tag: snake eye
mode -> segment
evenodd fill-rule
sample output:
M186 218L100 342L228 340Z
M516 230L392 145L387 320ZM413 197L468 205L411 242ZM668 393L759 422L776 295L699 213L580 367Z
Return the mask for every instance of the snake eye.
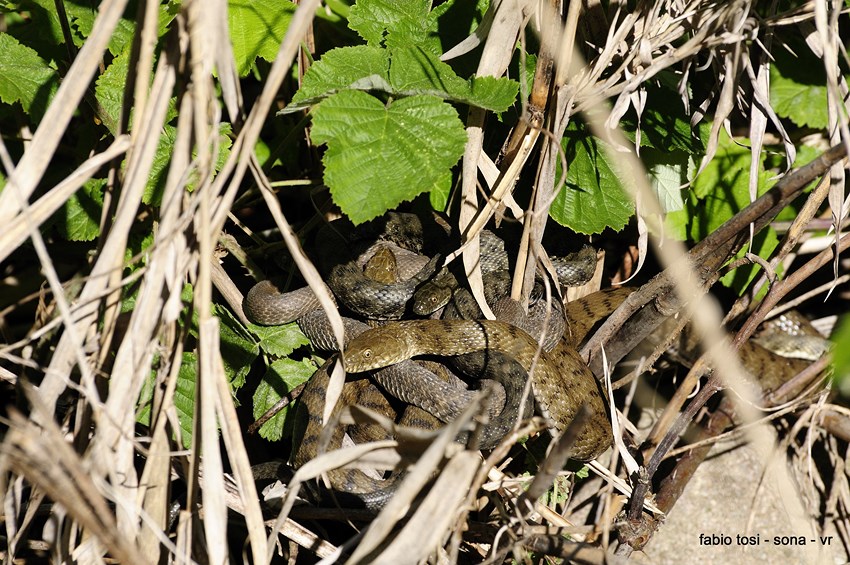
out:
M371 350L372 349L364 349L362 352L362 356L367 359L371 358L372 353Z

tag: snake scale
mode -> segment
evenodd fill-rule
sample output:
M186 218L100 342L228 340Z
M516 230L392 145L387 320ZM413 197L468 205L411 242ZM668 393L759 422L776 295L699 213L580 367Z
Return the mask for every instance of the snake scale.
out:
M584 404L591 410L590 422L581 433L571 451L571 457L580 460L592 460L611 445L612 434L605 403L595 379L575 349L562 341L551 352L547 352L527 333L513 325L503 322L487 320L410 320L390 323L363 333L348 344L343 356L343 362L347 372L357 373L388 366L418 355L433 355L454 356L485 351L498 352L517 360L530 376L533 393L540 412L550 423L555 432L563 432Z
M630 291L625 289L594 294L568 305L567 309L554 308L555 330L545 335L543 329L528 329L535 337L513 325L498 321L461 319L393 321L374 329L357 320L345 319L346 346L343 358L348 373L372 371L376 380L393 395L426 411L405 413L405 425L432 427L436 424L428 412L447 422L456 417L472 398L472 393L455 387L410 359L420 355L458 356L461 365L477 367L478 376L493 378L505 388L505 406L499 410L491 407L494 418L485 434L485 446L492 445L508 431L521 407L521 384L529 375L537 407L556 434L567 427L583 404L589 407L592 416L571 450L573 459L593 460L611 444L612 434L605 402L597 382L573 347L596 321L610 313ZM379 320L396 319L403 315L418 288L422 294L411 310L422 315L447 302L451 317L477 317L477 308L447 270L437 271L437 257L425 258L404 250L421 251L422 225L407 215L391 214L376 225L356 228L343 223L317 237L328 251L322 272L340 302L356 314ZM245 301L246 314L259 324L281 324L296 318L316 348L332 350L335 344L327 322L310 291L282 294L266 280L252 288ZM306 419L301 446L294 458L298 466L317 454L330 361L313 376L299 402ZM362 472L343 468L328 475L335 491L352 495L354 500L373 508L381 506L392 493L398 474L384 481L366 477ZM346 404L358 403L390 417L393 411L368 378L348 383L336 411ZM487 235L484 256L497 266L481 269L488 273L504 273L507 264L500 239ZM776 372L776 355L750 344L751 371ZM396 254L405 260L404 274L394 278ZM343 429L335 429L327 446L339 446ZM583 250L584 268L595 259L595 252ZM345 255L340 252L340 239L354 243ZM382 242L377 248L370 239L377 236ZM542 349L535 338L543 339L546 347Z

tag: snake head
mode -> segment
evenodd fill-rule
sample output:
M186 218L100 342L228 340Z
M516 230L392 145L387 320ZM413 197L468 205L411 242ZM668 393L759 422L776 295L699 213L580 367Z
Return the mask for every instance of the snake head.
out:
M366 331L355 338L349 343L343 354L343 362L346 372L355 373L386 367L407 359L411 356L407 342L401 335L397 323L390 323L383 326Z
M439 276L421 285L414 295L412 306L412 311L416 314L422 316L426 316L434 312L451 301L453 288L448 279L444 280Z

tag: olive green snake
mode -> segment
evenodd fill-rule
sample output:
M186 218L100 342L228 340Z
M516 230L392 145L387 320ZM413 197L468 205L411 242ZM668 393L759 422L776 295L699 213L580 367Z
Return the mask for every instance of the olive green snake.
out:
M563 432L584 404L591 412L590 422L581 433L571 451L572 458L591 461L611 445L612 434L605 403L595 379L575 349L562 341L551 352L547 352L524 331L508 323L488 320L410 320L390 323L363 333L349 343L343 355L343 362L347 372L356 373L388 366L418 355L432 355L455 356L484 351L499 352L518 361L529 375L535 400L541 413L550 423L555 432Z
M554 433L563 432L583 405L590 409L590 420L571 449L571 457L581 460L592 460L610 446L612 437L607 405L597 382L568 339L556 340L551 351L543 350L533 336L508 323L488 320L415 320L393 321L372 330L353 320L345 326L350 337L342 358L347 372L356 373L381 369L405 375L417 370L410 359L420 355L463 356L478 352L492 355L496 365L504 365L505 358L513 360L521 367L521 371L515 366L500 371L527 374L539 412L549 423ZM571 320L566 332L575 344L586 331L584 327L609 314L629 291L591 295L580 302L568 304L566 315ZM327 375L326 365L317 372L301 400L306 410L310 432L305 434L295 464L301 464L314 454L321 421L315 421L322 412ZM420 402L439 404L451 397L464 398L453 402L451 408L432 406L425 408L445 420L457 415L471 395L425 376L425 383L410 379L405 387L419 389L414 394ZM335 490L352 493L368 506L381 504L392 491L390 482L366 481L346 470L341 470L330 479ZM374 317L380 318L397 318L414 291L437 270L433 257L402 283L389 283L393 298L402 295ZM269 324L280 323L280 319L269 304L282 302L281 294L265 282L253 288L246 301L246 313L256 321ZM344 391L343 404L357 402L385 415L392 414L385 401L369 390L369 380L361 379ZM373 285L374 274L364 274L362 262L346 261L342 272L358 281L345 287L372 296L388 286ZM513 390L513 405L504 409L496 437L504 433L506 424L514 418L520 406ZM400 378L392 377L380 382L389 390L406 401L405 393L390 390ZM372 303L363 302L348 307L356 312L373 311ZM341 271L339 267L331 267L330 272L337 276ZM416 426L414 417L407 422ZM334 431L336 439L342 432Z

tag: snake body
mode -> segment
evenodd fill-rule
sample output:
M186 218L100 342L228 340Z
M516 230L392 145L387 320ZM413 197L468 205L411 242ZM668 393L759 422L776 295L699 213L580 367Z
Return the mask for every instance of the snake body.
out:
M579 460L592 460L611 445L612 434L605 403L595 379L576 351L565 343L560 344L550 353L543 351L532 337L517 327L503 322L483 320L412 320L391 323L365 332L350 342L344 351L343 360L346 371L356 373L388 366L418 355L435 355L454 356L483 351L495 351L513 358L530 374L535 400L542 415L550 421L555 431L562 432L572 421L583 404L588 406L591 412L591 420L579 436L571 452L572 457Z
M812 327L811 322L797 312L789 311L763 324L760 332L752 338L752 341L780 356L787 358L814 361L819 358L831 348L831 343L825 339Z
M480 312L468 292L460 286L449 268L436 269L440 255L434 254L429 258L416 254L427 249L428 239L432 252L444 252L451 248L451 240L443 226L427 228L417 216L411 214L389 213L386 217L356 227L344 219L336 220L323 227L316 236L316 260L332 294L347 309L366 319L388 320L400 318L409 306L416 315L428 315L452 300L464 311L463 316L476 316ZM245 311L254 322L266 325L277 325L291 322L319 307L319 302L309 287L282 294L271 282L262 281L251 288L245 300ZM482 248L481 267L487 278L488 302L492 305L509 289L508 256L503 241L485 229L481 235ZM553 262L563 284L572 285L582 284L591 276L595 265L595 252L589 246L576 253ZM376 281L364 272L364 266L375 253L389 244L398 261L399 282Z
M328 434L321 417L330 380L329 371L335 360L333 356L313 375L299 398L297 425L294 436L297 447L292 463L298 468L321 453L335 450L341 446L344 433L348 433L356 443L389 438L384 430L375 425L365 431L361 426L351 427L333 426ZM382 508L394 493L400 481L404 476L404 472L395 472L385 479L380 479L354 468L340 468L328 471L327 476L337 502L350 507L363 507L377 511ZM396 419L396 413L386 397L376 390L370 380L365 378L345 382L341 399L334 408L330 422L335 422L344 408L356 404L391 419ZM493 377L502 378L508 383L520 383L519 390L507 392L508 398L522 398L522 383L526 376L525 370L517 362L496 352L491 359ZM434 417L427 412L408 405L398 425L428 430L439 427ZM501 430L493 431L500 424L493 422L484 428L480 437L480 448L492 447L494 443L508 432L514 422L505 420ZM322 489L314 489L313 496L320 500L327 498L327 493ZM465 443L470 439L468 433L464 432L455 440ZM519 411L517 407L506 406L503 413Z
M435 256L414 276L402 282L388 284L368 278L355 262L348 262L333 268L329 274L328 283L334 291L339 300L355 313L374 319L399 319L404 313L407 305L415 291L416 287L433 275L437 268L439 256Z
M323 452L335 449L341 445L345 429L340 426L334 426L325 446L321 445L322 433L325 428L322 419L323 408L330 380L330 370L336 358L331 358L315 372L299 398L294 438L299 446L293 457L293 462L296 467L300 467ZM379 508L394 491L396 478L391 481L381 481L358 470L341 468L328 470L327 477L335 493L343 499L338 501L348 506L364 506L368 508ZM344 407L357 404L389 418L395 418L395 413L385 396L371 392L370 387L374 387L367 378L346 383L340 399L331 415L331 421L335 421ZM317 489L313 493L317 499L321 499L324 492Z
M738 351L738 356L742 366L763 391L770 392L783 385L831 347L831 342L820 335L805 318L797 313L789 312L776 319L763 323L759 335L743 343ZM577 347L594 328L620 305L636 289L627 287L618 287L602 290L567 304L565 310L568 328L564 338L571 344ZM678 341L668 352L685 365L689 367L702 351L698 335L687 325ZM666 338L667 333L675 326L675 320L671 319L669 327L661 326L646 339L647 345L653 348Z
M473 399L474 391L459 388L438 376L432 371L410 360L405 361L372 372L372 378L394 397L404 402L421 408L445 422L455 420ZM517 378L513 375L492 374L504 388L505 404L492 412L492 419L482 432L482 445L488 448L500 440L513 424L522 403L524 376ZM334 352L337 346L325 314L321 311L315 311L298 320L299 325L316 348ZM366 323L343 317L346 345L371 329ZM324 398L318 405L310 404L311 412L322 413Z
M594 378L573 347L595 322L608 314L632 291L620 289L592 295L562 308L559 300L552 300L553 310L543 317L548 302L540 299L530 305L531 319L548 319L548 332L528 326L528 333L508 323L480 320L423 320L392 322L375 329L360 321L344 318L346 338L344 361L347 372L373 371L372 376L389 393L446 421L454 420L472 399L472 392L457 388L410 359L419 355L460 356L485 358L483 377L494 377L505 389L506 406L492 411L493 420L485 431L483 446L493 445L509 430L522 406L521 386L529 376L539 412L550 421L555 432L563 431L584 403L593 415L571 451L573 459L592 460L611 444L612 434L604 399ZM448 295L452 302L446 311L459 318L480 316L477 306L446 269L423 285L436 270L437 257L412 259L401 281L381 273L394 271L396 267L383 267L382 261L389 259L384 250L396 244L413 251L423 250L422 223L404 214L392 214L383 220L356 229L346 222L336 222L317 236L325 253L323 271L336 298L351 311L368 318L390 319L402 316L413 298L413 311L426 312ZM248 293L244 309L255 322L273 325L297 319L315 347L332 350L335 344L326 319L309 289L281 295L271 283L260 282ZM298 466L316 455L328 379L327 364L312 378L300 400L300 411L306 413L307 426L294 461ZM394 491L397 474L384 481L370 478L357 471L346 469L329 474L335 491L353 494L355 500L372 508L380 507ZM781 376L784 372L800 370L794 360L776 361L776 356L754 344L745 344L741 357L750 372ZM386 400L367 378L347 384L340 404L357 403L389 416L393 413ZM499 264L488 276L509 280L503 244L485 235L483 259ZM433 426L426 416L404 413L408 425ZM579 253L585 266L595 264L595 252L588 248ZM327 449L338 446L344 430L335 429ZM438 300L427 297L433 286L443 294ZM494 292L491 306L501 310L498 291ZM372 272L367 264L373 255L379 255ZM381 241L376 249L371 240L376 237ZM516 310L517 305L508 303L506 310ZM496 282L497 288L506 288L505 282ZM538 345L537 338L545 343L544 351Z
M375 372L375 380L396 397L409 402L399 422L402 426L421 429L436 429L441 424L433 414L442 414L445 420L454 419L472 399L460 393L456 384L436 378L436 374L407 359L399 364ZM296 444L300 446L295 453L294 462L297 467L302 465L322 452L337 449L342 441L343 427L334 426L325 446L318 444L324 429L321 419L329 382L329 367L334 362L332 357L313 376L300 397L298 421L304 423L303 431L296 430ZM327 475L338 502L378 510L387 502L405 473L395 472L385 480L356 469L343 468L330 471ZM480 433L480 447L492 447L508 432L523 400L525 371L510 359L493 360L499 367L491 372L502 385L503 399L490 403L499 407L492 415L493 419ZM367 378L346 382L343 388L342 397L333 410L331 421L335 421L345 406L358 404L393 420L395 415L385 396ZM398 282L396 256L389 246L381 246L363 267L363 274L370 280L392 285ZM323 312L316 311L303 317L300 321L314 345L332 349L335 343ZM355 443L388 438L387 432L376 425L365 426L361 425L344 430ZM344 322L346 342L367 330L366 324L346 318ZM466 443L469 437L464 431L456 440ZM312 493L320 500L324 493L319 489ZM431 395L419 395L419 390L430 391Z

